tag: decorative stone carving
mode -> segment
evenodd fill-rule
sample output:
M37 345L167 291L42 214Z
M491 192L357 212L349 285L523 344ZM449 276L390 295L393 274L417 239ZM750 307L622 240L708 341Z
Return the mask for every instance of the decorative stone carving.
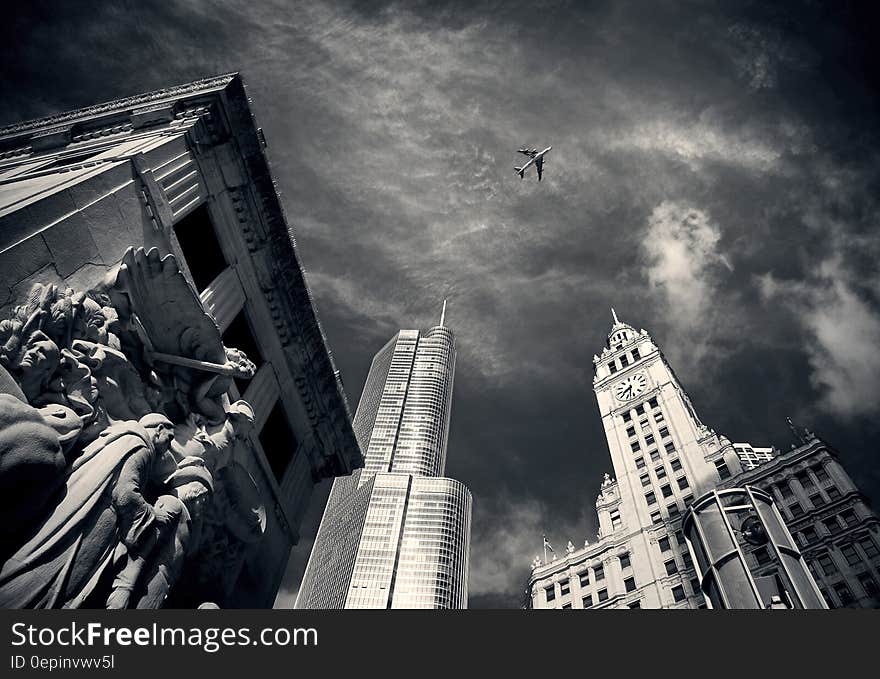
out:
M35 285L26 302L0 323L0 501L6 521L1 529L4 549L0 554L0 607L65 607L92 606L154 608L164 604L193 554L223 548L223 587L231 587L248 545L260 539L266 527L266 511L255 484L242 464L251 453L248 437L255 415L243 400L229 406L226 393L234 377L253 377L255 367L241 351L223 346L218 326L204 311L195 292L182 275L172 254L162 258L157 250L130 249L97 289L82 293L52 285ZM202 601L223 593L207 587Z

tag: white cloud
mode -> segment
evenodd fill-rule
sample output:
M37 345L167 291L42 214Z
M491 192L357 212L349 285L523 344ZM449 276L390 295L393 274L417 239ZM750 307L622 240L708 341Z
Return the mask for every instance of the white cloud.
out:
M766 172L774 170L781 157L780 149L763 140L751 131L736 131L708 120L698 120L682 123L664 119L640 122L616 136L607 143L611 150L634 150L644 153L658 153L678 159L695 171L701 170L706 162L736 165L748 170Z
M698 208L670 201L665 201L652 210L643 242L646 259L645 272L650 286L657 294L672 335L665 345L667 352L673 356L675 362L681 361L689 366L696 366L707 353L714 339L721 330L722 317L728 317L732 309L726 309L724 314L718 314L717 299L720 283L719 273L725 270L732 271L733 267L719 247L722 232L705 211Z
M849 280L851 276L844 268L839 258L833 257L820 266L815 277L809 281L779 282L770 273L760 278L760 289L766 302L774 304L781 303L797 313L801 323L808 334L807 349L812 381L821 391L821 405L831 413L844 418L877 413L880 393L880 318Z

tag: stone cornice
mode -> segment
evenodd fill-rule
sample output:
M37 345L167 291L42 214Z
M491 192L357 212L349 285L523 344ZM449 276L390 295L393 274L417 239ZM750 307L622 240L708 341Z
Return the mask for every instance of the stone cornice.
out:
M43 133L55 127L68 126L77 122L141 107L145 105L166 101L172 101L191 96L221 90L226 87L235 79L240 79L237 73L228 73L154 91L123 98L70 111L10 125L0 128L0 138L21 135L27 133Z
M231 137L239 149L254 200L260 224L241 224L250 255L270 269L272 275L260 282L287 357L302 370L296 385L315 434L316 453L322 458L314 472L318 478L346 474L363 465L363 458L352 427L349 407L320 322L271 173L263 142L254 121L242 79L236 75L229 78L219 97Z

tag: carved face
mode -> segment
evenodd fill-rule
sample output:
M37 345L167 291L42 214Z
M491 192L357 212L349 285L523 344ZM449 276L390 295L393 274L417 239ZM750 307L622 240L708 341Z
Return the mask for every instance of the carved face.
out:
M36 373L51 375L59 364L60 354L58 347L54 342L42 333L35 333L35 337L30 343L19 361L20 369L24 371L33 371Z
M170 424L161 423L156 426L154 433L154 440L157 450L164 452L168 450L174 435L173 428Z

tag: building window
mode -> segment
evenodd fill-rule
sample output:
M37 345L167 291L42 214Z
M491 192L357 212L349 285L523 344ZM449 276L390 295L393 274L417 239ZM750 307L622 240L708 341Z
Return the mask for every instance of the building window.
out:
M834 535L838 532L840 527L836 517L831 517L822 521L823 525L830 535Z
M599 602L606 601L608 598L608 594L607 589L603 589L598 591L598 600Z
M654 469L655 473L658 479L662 479L666 477L666 472L665 467L661 466Z
M683 586L679 585L680 586L673 587L672 590L673 597L675 602L680 602L686 599L686 595Z
M857 576L859 581L867 596L871 598L878 598L878 587L876 582L869 573L862 573Z
M689 494L682 498L683 503L685 507L689 507L693 501L693 496Z
M676 542L677 540L678 545L682 546L686 546L686 541L682 531L680 530L679 530L675 532Z
M664 448L667 454L670 454L675 452L675 447L674 442L670 441L665 443Z
M699 596L702 592L701 591L700 583L699 579L695 577L690 580L691 587L694 594Z
M656 498L655 493L652 491L645 495L645 498L646 502L649 506L656 503Z
M636 432L635 427L631 426L626 429L626 433L629 438L634 437L636 436Z
M604 565L599 565L594 567L594 581L598 582L604 579Z
M829 608L834 610L835 604L827 591L823 589L820 589L820 592Z
M629 553L619 556L621 569L625 569L631 567L631 561Z
M830 555L826 554L821 554L817 560L822 571L825 575L832 575L837 573L837 569Z
M280 483L285 471L294 457L298 446L296 437L290 426L285 410L281 401L277 400L259 434L259 440L271 468L276 478Z
M790 513L793 518L797 518L804 515L804 510L799 503L796 502L788 507Z
M659 453L655 448L655 450L651 450L649 454L652 462L658 462L662 459Z
M626 592L630 592L634 591L637 587L636 586L635 577L629 577L624 580L624 583Z
M681 470L682 466L680 460L676 457L671 460L670 463L673 472L677 472Z
M659 511L655 511L650 514L650 517L653 524L657 525L658 524L662 524L662 519L661 514Z
M660 427L659 432L658 432L661 438L665 438L669 436L669 432L667 427L663 426L664 427Z
M636 601L631 602L628 604L628 608L631 609L640 609L641 605L640 600L636 600Z
M824 483L830 480L830 478L826 470L822 467L814 467L812 469L817 479L822 483Z
M672 504L667 507L667 513L670 519L680 514L680 507L676 504Z
M173 229L198 292L202 292L206 288L229 266L222 251L209 215L207 205L203 204L174 225Z
M835 501L841 497L841 493L835 486L830 486L825 489L828 496L831 501Z
M593 603L591 595L587 595L582 600L584 608L588 608L592 607Z
M631 451L634 453L639 451L640 449L640 445L638 441L636 441L631 443Z
M639 350L637 348L633 348L631 353L633 362L637 361L641 358Z
M572 605L569 601L568 603L563 604L561 608L564 610L567 610L572 609Z
M658 407L658 402L656 397L653 397L647 401L650 408L655 409Z
M643 404L639 404L635 409L636 414L640 416L645 414L645 410Z
M612 523L612 528L615 529L620 528L622 524L622 521L619 510L613 510L610 515Z
M629 365L629 362L626 356L627 355L622 355L619 360L620 360L621 367L623 368Z
M850 509L845 511L841 512L840 516L844 522L847 527L852 527L858 523L858 519L856 515L855 511Z
M718 473L721 480L725 480L731 476L729 469L723 459L715 461L716 469Z
M765 565L772 562L768 549L765 547L761 547L753 551L756 561L759 566Z
M804 489L808 491L815 487L806 470L795 475L796 480L797 479Z
M678 486L681 490L685 490L690 487L687 479L686 476L683 476L678 479Z
M644 459L641 457L635 459L635 461L637 469L644 469L646 466Z
M581 588L589 586L590 583L589 574L588 572L584 572L580 574L580 584Z
M564 596L570 593L570 581L560 582L560 596Z
M833 587L842 605L846 606L852 604L854 600L852 593L847 584L843 582L838 582Z
M630 411L627 411L622 414L622 418L625 423L630 422L631 420L631 415Z
M555 589L552 585L551 587L547 587L545 590L546 596L546 600L549 602L555 600Z
M821 494L817 493L810 496L809 499L812 505L817 508L825 504L824 500L821 495Z
M688 552L684 552L682 555L684 565L687 570L693 568L693 562L691 557Z
M617 372L617 367L614 361L613 361L608 364L608 366L610 374L613 374Z
M664 422L664 417L662 411L657 410L653 413L654 421L659 424L660 423Z
M662 551L660 552L665 552L671 549L670 541L668 537L664 536L658 540L658 545Z
M655 440L653 434L649 434L645 436L645 442L646 446L651 446L653 445Z
M878 555L878 551L877 547L871 538L867 536L859 540L858 544L861 546L865 553L868 558L873 558Z
M808 544L818 539L818 535L814 527L807 527L803 529L802 534L805 544Z
M676 563L674 559L670 559L665 562L664 563L667 575L673 575L677 573L678 569Z
M783 499L788 499L793 497L793 493L790 487L787 483L781 483L779 486L780 494Z
M663 497L666 498L670 497L674 494L671 488L668 484L661 486L661 492Z
M649 487L651 484L650 476L647 475L640 477L640 479L643 487Z
M849 544L841 547L841 552L849 565L855 565L859 564L861 560L858 554L853 545Z

